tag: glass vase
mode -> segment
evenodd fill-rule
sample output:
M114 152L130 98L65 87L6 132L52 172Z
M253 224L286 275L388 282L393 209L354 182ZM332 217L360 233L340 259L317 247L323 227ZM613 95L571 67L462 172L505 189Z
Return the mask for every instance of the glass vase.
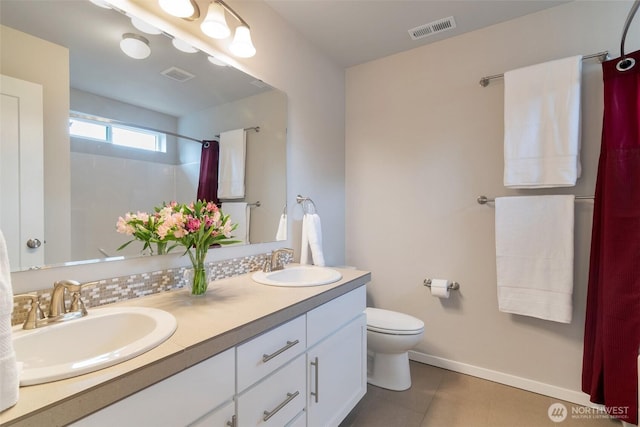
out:
M204 295L208 287L208 283L204 261L206 257L207 249L195 248L195 254L190 250L188 251L192 264L192 268L188 278L188 286L190 287L192 295Z
M207 291L208 283L206 275L206 271L203 264L193 267L192 271L192 275L190 283L191 295L203 295Z

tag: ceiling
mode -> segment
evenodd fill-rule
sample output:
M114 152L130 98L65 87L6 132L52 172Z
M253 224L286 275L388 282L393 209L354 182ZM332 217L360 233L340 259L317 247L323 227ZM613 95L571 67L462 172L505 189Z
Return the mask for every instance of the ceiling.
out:
M222 67L211 64L203 52L193 53L180 52L171 45L171 39L164 35L148 35L136 29L128 17L114 10L101 8L85 0L0 0L0 23L69 49L70 83L72 88L95 94L178 117L257 94L271 89L268 85L232 67ZM150 42L152 53L146 60L137 60L125 56L118 46L123 33L143 34ZM192 79L182 82L170 79L161 73L174 66L193 75Z
M190 113L226 103L270 89L252 77L229 67L216 67L209 63L204 54L185 54L173 48L168 37L161 35L146 35L152 45L152 55L144 61L133 60L123 55L118 46L121 35L126 32L137 32L128 18L117 12L100 8L84 0L48 0L44 1L0 0L0 23L69 48L72 87L179 117ZM560 4L567 1L549 0L263 0L310 41L340 66L347 67L410 49ZM408 30L450 16L454 17L457 27L416 41L410 39ZM171 81L159 73L174 65L195 75L194 79L181 83ZM233 0L239 2L256 0ZM153 89L158 85L162 90Z
M423 45L502 22L564 3L569 1L535 0L320 0L265 0L272 8L310 41L341 66L348 67L418 47ZM454 29L436 33L416 41L410 38L408 30L453 15L456 25Z

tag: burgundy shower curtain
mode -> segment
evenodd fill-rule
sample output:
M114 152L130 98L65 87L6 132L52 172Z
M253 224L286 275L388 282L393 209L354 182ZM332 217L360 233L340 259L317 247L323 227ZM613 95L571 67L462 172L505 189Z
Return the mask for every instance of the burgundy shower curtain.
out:
M218 204L217 192L218 190L218 175L219 153L219 142L215 140L205 140L202 145L200 169L199 181L197 193L197 200L206 200Z
M584 342L582 389L589 394L592 402L605 404L611 416L636 424L638 419L637 397L638 389L637 357L640 344L640 50L626 56L636 60L635 66L627 71L616 70L619 59L603 62L604 98L604 113L601 148L596 186Z

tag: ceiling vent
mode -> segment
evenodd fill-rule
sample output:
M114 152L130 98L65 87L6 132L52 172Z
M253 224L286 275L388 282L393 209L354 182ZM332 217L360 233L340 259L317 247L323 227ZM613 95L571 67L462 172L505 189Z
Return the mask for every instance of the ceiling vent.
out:
M430 23L419 26L409 30L408 31L412 40L418 40L428 36L434 35L438 33L442 32L456 28L456 24L453 16L449 16L451 17L441 19Z
M161 74L175 81L184 82L190 80L196 76L186 71L174 66L167 69L161 72Z

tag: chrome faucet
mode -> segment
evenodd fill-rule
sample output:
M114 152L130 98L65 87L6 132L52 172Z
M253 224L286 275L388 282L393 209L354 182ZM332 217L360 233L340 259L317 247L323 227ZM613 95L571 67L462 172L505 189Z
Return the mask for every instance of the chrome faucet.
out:
M31 307L27 315L27 318L23 325L23 329L34 329L54 323L69 320L86 316L88 313L80 295L82 285L76 281L66 280L54 282L53 291L48 313L46 317L40 305L40 297L37 295L25 294L27 295L16 295L16 297L27 297L31 299ZM71 292L71 301L68 311L65 306L65 292Z
M289 248L281 248L273 251L270 258L268 256L265 260L263 267L263 271L266 272L281 270L284 268L284 264L285 263L281 262L280 255L283 254L288 254L293 256L293 249Z

